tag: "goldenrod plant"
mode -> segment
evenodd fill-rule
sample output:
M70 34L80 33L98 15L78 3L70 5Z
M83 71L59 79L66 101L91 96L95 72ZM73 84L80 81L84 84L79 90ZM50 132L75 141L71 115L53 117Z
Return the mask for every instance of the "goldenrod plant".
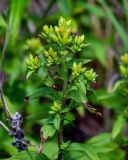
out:
M64 140L64 128L67 124L66 121L68 121L68 125L73 123L72 119L68 118L68 113L72 113L73 109L83 106L88 102L87 93L91 88L91 84L96 81L97 74L92 69L88 69L85 66L86 62L82 61L76 54L80 55L81 50L86 46L85 37L84 35L75 35L72 33L71 20L66 20L65 18L61 17L59 21L57 26L49 26L47 25L43 26L43 30L40 36L43 42L42 46L43 50L37 55L31 54L26 58L28 68L27 79L31 74L31 78L36 75L40 79L44 90L44 92L42 92L42 96L47 98L48 102L46 103L50 103L50 107L48 112L49 116L43 120L43 125L41 129L41 138L42 136L41 142L44 144L48 139L52 139L52 137L57 135L58 151L56 158L59 160L63 160L65 156L66 151L71 144L70 140ZM43 150L40 151L43 152Z

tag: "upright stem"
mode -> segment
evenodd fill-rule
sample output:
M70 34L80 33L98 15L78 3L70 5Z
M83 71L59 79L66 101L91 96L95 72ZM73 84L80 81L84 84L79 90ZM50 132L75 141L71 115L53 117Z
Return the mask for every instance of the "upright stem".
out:
M63 130L64 122L63 117L61 117L60 130L59 128L58 135L58 145L59 147L58 160L63 160L63 154L62 154L60 145L62 144L64 140L63 139ZM67 73L65 61L62 65L62 69L64 81L63 86L63 93L62 106L64 107L66 102L66 98L67 86Z

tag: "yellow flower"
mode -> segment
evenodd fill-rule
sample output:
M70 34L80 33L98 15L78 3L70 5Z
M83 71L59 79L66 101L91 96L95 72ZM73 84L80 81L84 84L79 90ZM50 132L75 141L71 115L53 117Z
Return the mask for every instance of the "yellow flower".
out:
M26 42L29 49L39 49L41 47L41 43L39 39L37 38L30 38L32 39L28 39L27 42Z
M72 72L72 76L75 77L80 75L80 74L85 72L85 68L82 68L82 64L81 63L77 64L76 63L76 62L73 63Z
M61 103L55 102L55 100L52 106L51 105L51 110L55 112L61 111L62 107Z
M50 47L48 51L44 51L43 53L45 56L47 60L48 64L47 65L49 66L56 62L57 62L58 58L57 56L57 52L52 49L54 48Z
M35 70L40 68L41 64L40 59L39 60L38 56L35 56L34 58L34 56L30 54L29 57L26 58L26 62L29 69L31 70Z
M121 61L126 64L128 64L128 53L125 53L125 54L121 56Z

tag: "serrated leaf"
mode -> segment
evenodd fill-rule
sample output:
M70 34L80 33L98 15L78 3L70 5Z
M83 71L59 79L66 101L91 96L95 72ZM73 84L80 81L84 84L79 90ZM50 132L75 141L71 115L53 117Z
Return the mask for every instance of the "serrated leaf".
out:
M73 143L69 146L68 151L74 153L74 152L78 152L79 154L79 152L83 154L83 156L87 156L90 160L100 160L99 156L97 156L99 155L95 153L94 148L92 148L83 144L79 143ZM73 160L78 160L74 158ZM78 157L77 157L78 159L80 158Z
M30 158L34 160L43 160L41 159L46 160L51 160L44 155L45 154L40 154L40 155L37 153L33 151L27 151L29 152L25 151L22 151L24 152L20 152L13 156L13 157L6 159L7 160L30 160Z
M44 125L41 129L42 134L44 139L48 139L48 138L53 136L55 134L56 130L54 126L52 125Z

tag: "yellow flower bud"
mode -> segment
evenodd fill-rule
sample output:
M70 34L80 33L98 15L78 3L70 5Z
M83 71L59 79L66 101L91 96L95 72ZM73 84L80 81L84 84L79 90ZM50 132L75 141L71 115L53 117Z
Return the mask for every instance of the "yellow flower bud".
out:
M40 59L39 60L38 56L32 57L34 56L30 54L29 57L26 58L26 62L29 69L31 70L35 70L40 68L41 64Z
M61 111L62 107L61 103L55 102L55 100L52 106L51 105L51 110L55 112L57 112Z
M73 77L78 76L81 74L85 72L85 68L82 68L82 64L81 63L77 64L76 63L76 62L73 63L72 72L72 76L75 76Z
M128 64L128 54L126 52L125 54L121 56L121 61L126 64Z

